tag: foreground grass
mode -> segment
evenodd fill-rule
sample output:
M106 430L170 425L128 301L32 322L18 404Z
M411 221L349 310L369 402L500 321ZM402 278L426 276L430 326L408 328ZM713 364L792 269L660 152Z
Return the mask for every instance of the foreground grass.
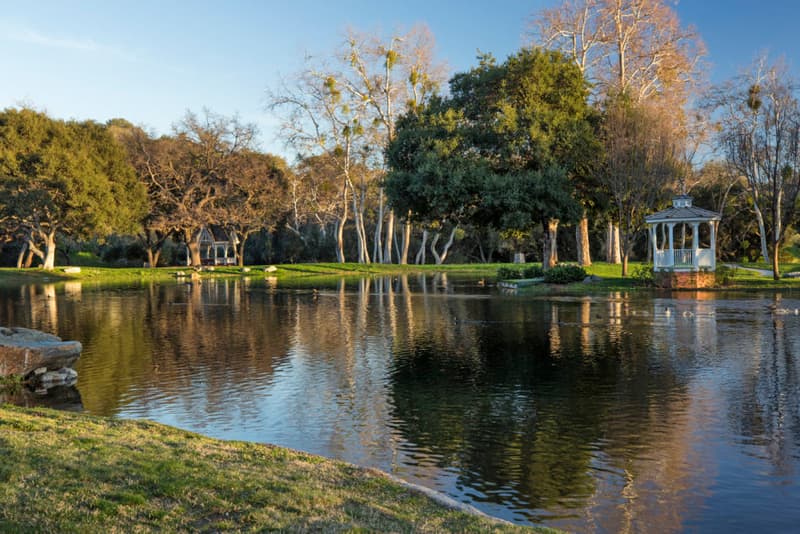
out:
M241 442L219 441L151 422L117 420L44 410L0 406L0 532L260 531L265 530L332 532L361 530L404 532L531 532L528 528L512 526L446 508L418 493L400 486L378 472L281 448Z

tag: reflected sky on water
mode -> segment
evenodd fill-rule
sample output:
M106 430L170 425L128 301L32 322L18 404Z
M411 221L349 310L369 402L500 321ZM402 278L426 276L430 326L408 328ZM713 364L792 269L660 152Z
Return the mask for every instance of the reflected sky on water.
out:
M581 532L790 531L800 522L800 395L799 390L800 296L791 294L621 293L589 297L531 297L501 294L476 282L439 275L350 280L303 288L281 288L267 281L223 280L130 287L82 286L78 283L0 288L0 323L42 329L84 343L84 352L77 365L79 401L87 413L151 419L220 438L273 443L381 469L444 492L496 516L522 523L539 523Z

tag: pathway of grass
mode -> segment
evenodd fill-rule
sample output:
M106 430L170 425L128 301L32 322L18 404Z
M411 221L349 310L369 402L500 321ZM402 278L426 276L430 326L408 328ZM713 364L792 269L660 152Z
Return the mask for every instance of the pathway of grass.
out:
M358 530L404 532L528 532L532 530L445 508L426 496L395 483L381 473L278 447L216 440L155 423L118 420L39 409L32 410L0 405L0 532L97 532L228 531L347 532Z

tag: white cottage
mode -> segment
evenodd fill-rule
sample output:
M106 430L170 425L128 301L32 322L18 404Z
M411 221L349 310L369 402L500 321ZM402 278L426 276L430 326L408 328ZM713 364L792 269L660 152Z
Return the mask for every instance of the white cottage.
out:
M649 229L657 284L668 287L706 287L713 284L713 273L716 268L716 223L721 219L720 214L693 206L691 196L681 195L674 198L672 207L645 217Z

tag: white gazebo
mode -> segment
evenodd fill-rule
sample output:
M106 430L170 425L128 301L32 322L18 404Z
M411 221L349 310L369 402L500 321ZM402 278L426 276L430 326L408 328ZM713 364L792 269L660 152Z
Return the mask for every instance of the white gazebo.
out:
M674 198L672 207L645 217L649 228L653 257L654 271L687 272L714 271L716 267L716 224L721 218L719 213L692 206L692 197L683 194Z

